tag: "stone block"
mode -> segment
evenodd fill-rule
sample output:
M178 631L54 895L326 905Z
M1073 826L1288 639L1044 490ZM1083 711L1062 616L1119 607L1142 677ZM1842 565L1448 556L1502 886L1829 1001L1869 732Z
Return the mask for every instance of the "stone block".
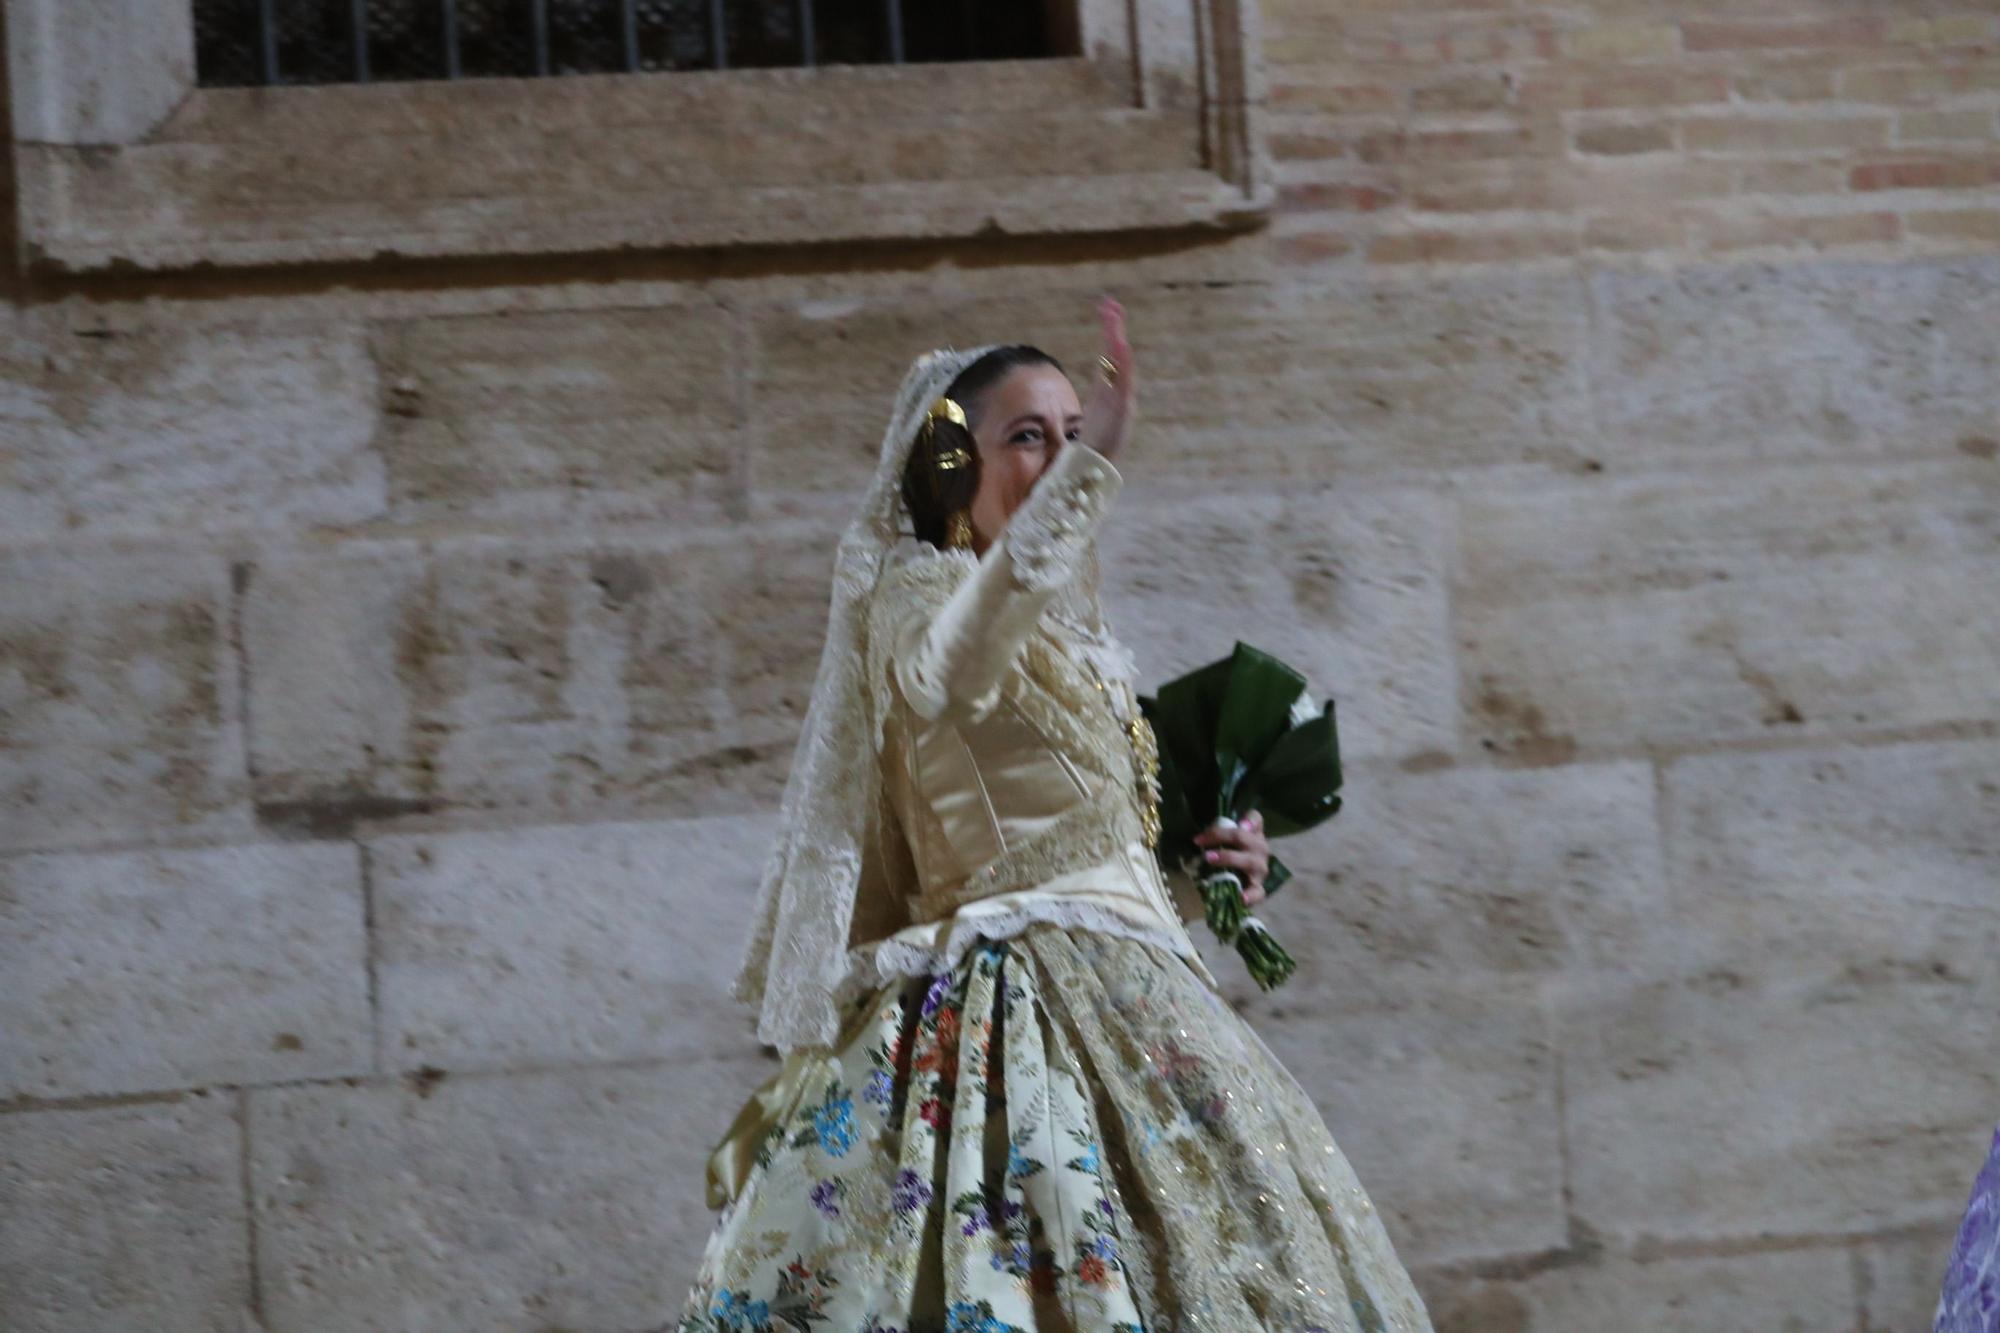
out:
M1653 462L1675 457L1693 463L1746 458L1899 458L1946 453L1965 432L1994 430L1993 372L2000 349L1992 315L2000 296L2000 262L1975 259L1948 264L1834 262L1745 265L1672 270L1604 269L1589 279L1593 323L1590 370L1596 412L1593 433Z
M20 856L0 863L0 1031L0 1096L58 1097L355 1074L371 1068L371 1027L359 861L352 846L305 843L93 854Z
M163 1330L247 1328L251 1280L240 1131L234 1093L193 1094L169 1101L0 1115L0 1309L10 1333L159 1333Z
M251 576L244 616L260 799L319 810L454 806L555 812L674 805L679 813L728 811L775 800L792 753L821 647L836 533L823 525L793 524L759 534L577 545L482 541L351 543L332 557L274 557Z
M1861 161L1849 165L1848 185L1855 191L1954 190L1977 191L2000 182L2000 161L1981 154L1960 154L1947 152L1917 156L1906 153L1885 156L1885 160Z
M679 1316L715 1217L705 1206L704 1173L707 1155L753 1088L776 1068L760 1055L650 1067L409 1081L397 1086L315 1086L251 1093L250 1164L265 1325L272 1333L313 1333L414 1328L515 1330L660 1328Z
M1818 250L1849 246L1894 243L1902 237L1901 216L1888 210L1860 213L1843 211L1817 215L1794 213L1776 219L1758 215L1732 216L1722 211L1689 219L1692 244L1705 253L1772 248L1795 251L1804 248Z
M1671 125L1663 123L1636 125L1612 123L1608 124L1579 126L1573 135L1577 152L1616 156L1657 152L1671 152L1675 146Z
M1489 113L1504 113L1513 101L1514 80L1506 75L1482 71L1468 75L1452 75L1425 82L1410 89L1411 112L1422 115L1438 114L1447 115Z
M1790 739L1979 721L2000 711L2000 647L1989 632L1987 580L1999 542L2000 473L1985 459L1892 467L1758 468L1718 475L1615 479L1516 489L1491 488L1464 501L1455 604L1467 725L1478 743L1520 759L1541 760L1585 752L1768 737Z
M1581 245L1579 228L1565 219L1550 226L1534 223L1521 227L1469 227L1423 228L1411 230L1389 229L1369 242L1367 259L1370 264L1453 264L1468 265L1525 264L1577 254Z
M380 445L387 466L393 517L403 522L441 518L518 521L657 520L664 510L718 511L739 501L744 471L736 435L741 418L732 316L716 305L697 304L427 318L380 326L375 336L386 407Z
M1742 153L1774 156L1848 152L1884 148L1889 144L1894 120L1889 115L1787 116L1725 114L1687 117L1680 121L1681 146L1691 153Z
M1984 1150L2000 1095L1990 1018L2000 988L2000 913L1908 901L1859 904L1833 893L1791 897L1762 882L1684 885L1677 920L1636 953L1629 976L1569 979L1561 1003L1566 1129L1576 1214L1596 1232L1627 1242L1861 1234L1932 1222L1963 1207L1968 1168Z
M1580 60L1620 61L1674 56L1679 50L1679 29L1671 23L1648 24L1621 22L1597 24L1574 31L1565 39L1568 53Z
M758 816L383 837L368 844L379 956L377 968L386 1057L391 1068L470 1069L740 1053L754 1046L751 1012L725 993L739 961L738 925L754 898L773 831L773 819Z
M1454 745L1456 693L1446 599L1451 517L1444 501L1416 492L1312 488L1220 492L1193 500L1148 494L1137 485L1123 492L1100 537L1106 616L1138 657L1142 693L1230 652L1238 639L1275 654L1303 672L1316 702L1334 697L1344 754L1357 757L1448 750Z
M1683 48L1689 52L1730 51L1774 51L1788 48L1804 50L1849 47L1867 50L1881 46L1885 35L1886 21L1878 15L1861 14L1806 18L1801 20L1750 18L1694 18L1681 23Z
M1991 460L1995 438L2000 436L2000 396L1993 387L2000 382L2000 257L1983 253L1939 263L1939 287L1947 296L1935 306L1931 345L1934 393L1946 410L1939 417L1940 426L1955 420L1961 426L1954 444L1962 453Z
M698 775L712 766L723 779L730 764L743 765L745 782L754 776L774 801L796 746L825 639L832 574L840 530L850 516L842 513L837 524L818 517L746 538L741 529L688 546L676 557L672 598L689 600L695 608L694 639L713 655L715 674L709 684L720 720L710 731L687 772ZM677 681L651 674L642 678L649 713L676 705ZM704 804L703 813L734 813L742 804Z
M1948 144L1954 141L1989 142L1996 136L1996 121L1991 108L1975 108L1960 110L1934 110L1903 112L1895 117L1895 138L1899 146L1933 143Z
M400 674L406 666L421 677L452 644L443 608L443 577L425 570L425 549L419 542L351 543L309 556L273 553L246 567L241 612L243 650L248 668L252 758L260 800L268 802L413 799L425 794L424 776L434 782L435 755L444 721L420 730L422 694L406 699Z
M1905 215L1905 225L1911 236L1954 245L1972 244L1978 246L2000 242L2000 209L1950 209L1932 212L1913 212ZM1960 450L1982 449L1990 457L1995 445L1994 433L1975 432L1960 441Z
M1356 473L1434 481L1439 470L1484 466L1569 469L1576 461L1569 425L1585 414L1584 345L1588 338L1581 290L1568 274L1519 272L1417 280L1379 273L1276 287L1155 287L1127 299L1141 380L1132 468L1151 479L1240 485L1350 480Z
M50 850L151 833L221 836L248 831L236 660L228 636L229 572L220 556L172 549L125 552L23 546L0 552L0 846Z
M1669 851L1676 882L1700 886L1750 885L1803 902L1940 905L2000 916L2000 743L1965 741L1685 757L1665 769L1666 808L1671 812Z
M382 465L369 446L375 427L375 373L355 326L337 321L312 330L228 326L126 326L65 313L61 316L31 315L0 331L0 524L16 541L41 536L272 529L367 520L383 511Z
M1859 1333L1848 1254L1837 1246L1636 1262L1616 1257L1552 1267L1520 1280L1487 1280L1426 1276L1423 1285L1436 1333L1572 1333L1587 1329L1643 1331L1699 1330L1703 1333ZM1893 1324L1898 1330L1915 1330L1918 1324Z

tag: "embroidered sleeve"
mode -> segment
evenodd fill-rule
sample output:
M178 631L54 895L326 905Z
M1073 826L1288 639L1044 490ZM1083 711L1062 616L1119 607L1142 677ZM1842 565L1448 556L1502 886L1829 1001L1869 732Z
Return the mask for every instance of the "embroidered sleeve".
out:
M1107 458L1084 444L1063 447L1054 463L1010 519L998 545L1004 547L1014 581L1023 588L1042 593L1060 586L1075 573L1076 565L1123 479Z
M1085 444L1066 445L988 550L932 615L907 617L891 629L895 680L917 715L931 721L950 715L980 720L997 704L1004 681L1041 614L1076 569L1123 479L1109 460Z

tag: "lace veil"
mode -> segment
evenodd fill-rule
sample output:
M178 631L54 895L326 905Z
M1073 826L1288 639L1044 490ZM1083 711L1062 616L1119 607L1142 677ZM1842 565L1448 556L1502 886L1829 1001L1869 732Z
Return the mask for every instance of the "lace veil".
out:
M825 642L782 801L778 839L765 868L742 961L729 993L758 1009L757 1038L781 1049L831 1045L838 1036L839 1006L850 989L849 935L862 875L863 853L882 780L870 716L872 683L863 678L868 600L884 570L917 549L936 552L916 538L900 490L907 456L926 410L964 369L993 347L989 345L964 350L938 349L916 358L898 391L870 486L837 546ZM1103 625L1098 608L1099 567L1093 540L1074 577L1048 610L1088 633Z
M935 552L910 534L910 516L902 501L902 472L925 412L963 370L995 346L943 348L917 356L901 383L868 490L837 548L824 647L778 818L778 840L766 865L748 943L731 995L758 1009L758 1040L783 1050L830 1045L838 1035L841 1005L856 979L847 942L862 878L862 853L882 783L870 700L875 684L865 680L867 601L883 571L916 546ZM1107 675L1130 675L1130 656L1107 634L1098 602L1098 561L1094 539L1047 611L1072 627L1078 649L1097 659Z

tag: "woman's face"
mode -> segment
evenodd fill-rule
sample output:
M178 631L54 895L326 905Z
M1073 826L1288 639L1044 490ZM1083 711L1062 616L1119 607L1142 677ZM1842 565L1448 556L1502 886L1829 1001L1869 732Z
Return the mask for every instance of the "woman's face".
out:
M1065 374L1051 365L1019 366L993 386L976 405L970 405L970 428L979 453L980 479L970 510L976 552L984 553L1065 443L1079 438L1083 416L1079 398Z

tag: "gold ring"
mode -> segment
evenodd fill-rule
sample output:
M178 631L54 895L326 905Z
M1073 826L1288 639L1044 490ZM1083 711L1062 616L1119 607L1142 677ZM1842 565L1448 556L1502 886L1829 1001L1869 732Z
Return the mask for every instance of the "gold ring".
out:
M1117 365L1108 356L1100 355L1097 359L1098 366L1107 384L1116 385L1119 373Z

